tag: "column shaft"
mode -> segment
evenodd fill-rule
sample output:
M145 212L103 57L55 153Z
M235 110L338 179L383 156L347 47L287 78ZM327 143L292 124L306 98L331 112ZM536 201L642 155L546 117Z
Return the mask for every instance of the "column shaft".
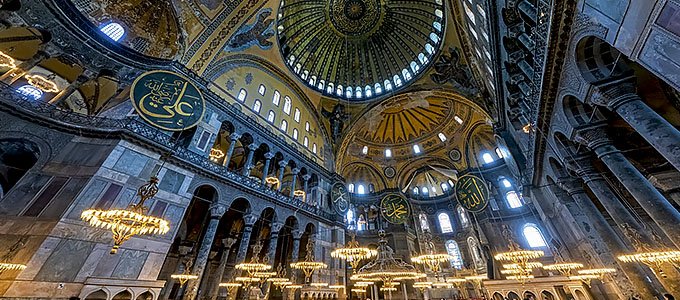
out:
M264 185L266 182L266 178L268 177L269 169L271 161L271 159L269 158L267 158L264 165L262 177L262 184Z
M250 175L250 171L252 167L251 165L255 151L256 150L249 146L249 150L246 162L243 167L242 174L242 175L247 177Z
M234 149L235 149L236 141L239 139L237 138L233 138L233 137L229 140L231 141L226 155L224 161L223 165L227 167L228 168L229 163L233 155Z
M210 220L203 239L201 243L197 257L194 264L192 274L198 276L199 280L192 280L187 283L187 291L183 299L186 300L194 300L198 293L198 291L208 259L213 242L214 237L216 233L220 218L220 216L212 216Z
M285 171L285 164L280 164L280 166L278 176L279 183L277 189L279 191L281 191L282 187L283 179Z

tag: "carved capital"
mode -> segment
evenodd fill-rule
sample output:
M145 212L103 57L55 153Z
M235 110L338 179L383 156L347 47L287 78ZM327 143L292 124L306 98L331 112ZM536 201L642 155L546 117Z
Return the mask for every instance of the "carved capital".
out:
M215 217L219 218L223 216L226 212L227 208L224 204L219 203L215 203L217 204L213 204L210 208L210 211L211 217Z
M559 178L557 182L557 186L564 190L567 194L571 196L575 194L583 193L584 191L580 180L568 177L561 177L563 178Z
M285 223L277 222L273 222L271 226L271 230L272 234L276 233L277 234L283 228L284 224Z
M622 80L611 82L603 85L597 86L591 97L591 102L596 105L606 107L615 112L617 108L626 103L632 101L640 100L640 98L637 94L636 85L635 81L631 78L627 78Z
M286 167L288 163L287 162L282 160L282 162L281 160L278 164L281 169L285 168Z
M295 229L292 233L294 239L299 240L300 240L302 236L304 233L304 231L296 230Z
M302 176L302 178L305 182L309 180L310 178L311 180L311 175L307 174L306 174Z
M601 177L598 171L594 168L592 160L593 160L593 156L588 155L584 156L570 158L565 160L565 164L566 168L577 174L581 178L587 183L594 180L600 179Z
M299 174L300 170L299 168L293 168L292 171L293 174L295 175Z
M267 160L271 160L274 156L274 154L270 152L268 152L264 154L265 159Z
M222 244L224 248L229 249L236 243L237 239L233 238L224 238L226 239L222 239Z
M241 134L236 133L232 133L231 135L230 133L230 137L229 135L231 141L233 142L241 138Z
M247 148L252 151L256 150L259 147L254 143L252 143L248 145Z
M256 214L251 214L244 215L243 218L245 226L250 227L252 227L258 219L258 215Z
M600 147L610 145L612 144L612 142L605 130L605 128L601 126L597 126L595 127L590 127L577 130L574 140L575 141L587 147L592 150L594 150Z

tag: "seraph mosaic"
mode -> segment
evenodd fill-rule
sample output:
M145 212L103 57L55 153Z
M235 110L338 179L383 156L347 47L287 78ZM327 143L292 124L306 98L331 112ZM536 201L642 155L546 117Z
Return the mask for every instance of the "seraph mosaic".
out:
M269 40L271 38L275 36L275 32L273 28L274 19L270 18L273 12L271 8L265 8L257 13L255 22L251 24L246 24L235 33L225 47L225 51L233 52L242 51L255 45L264 50L268 50L273 46L273 42Z

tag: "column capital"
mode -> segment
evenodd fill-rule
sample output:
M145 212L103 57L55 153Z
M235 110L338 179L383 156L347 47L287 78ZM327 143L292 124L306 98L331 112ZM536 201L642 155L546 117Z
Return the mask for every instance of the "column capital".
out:
M241 134L237 133L231 133L229 136L231 141L235 141L241 138Z
M252 143L248 145L247 148L252 151L256 150L259 147L254 143Z
M619 107L624 104L631 101L640 100L640 98L637 94L637 86L634 77L630 77L600 85L596 87L590 99L592 103L598 106L602 106L614 111Z
M612 142L605 130L605 127L601 126L594 126L592 127L583 128L581 129L577 129L576 134L574 137L574 141L587 147L592 150L594 150L600 147L607 146L612 144Z
M225 214L227 209L226 205L219 203L214 203L210 208L210 214L212 218L220 218Z
M271 160L274 156L274 154L270 152L268 152L264 154L265 159L267 160Z
M307 174L306 174L302 176L302 178L306 183L310 178L311 180L311 175Z
M300 168L293 168L292 171L293 174L295 175L299 174L300 170Z
M599 173L594 167L592 161L594 158L590 155L584 155L582 156L565 159L565 167L578 175L586 183L594 180L601 179L601 175Z
M293 239L298 240L300 240L302 236L304 233L305 232L297 229L292 231Z
M236 243L237 239L235 238L225 238L221 241L224 248L230 248Z
M279 162L278 163L278 164L280 168L284 168L286 167L288 163L284 160L283 160Z
M274 234L278 234L281 229L282 229L285 224L280 222L275 222L271 224L271 233Z
M256 214L251 213L243 216L243 218L245 226L250 227L252 227L258 219L258 215Z
M558 187L565 191L569 196L573 196L575 194L583 193L584 189L582 185L580 180L574 178L568 177L559 177L556 183Z

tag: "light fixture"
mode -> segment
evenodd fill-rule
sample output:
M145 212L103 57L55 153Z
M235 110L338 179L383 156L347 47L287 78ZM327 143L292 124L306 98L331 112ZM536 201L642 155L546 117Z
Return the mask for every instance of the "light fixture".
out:
M4 263L0 263L0 273L4 272L5 271L9 271L24 270L26 267L27 266L23 264L11 263L6 263L2 262Z
M453 286L452 283L446 282L436 282L432 283L432 285L433 288L442 289L447 289L452 287Z
M293 194L295 197L299 197L304 199L306 195L305 191L301 190L295 190L293 193Z
M25 77L29 84L43 91L44 92L51 93L55 93L59 91L59 89L56 83L46 78L41 75L27 75L23 77Z
M272 186L276 186L280 183L277 177L270 176L265 179L266 183L272 185Z
M413 285L414 288L419 289L421 293L424 293L425 289L431 288L433 283L432 282L422 281L420 282L415 282Z
M300 261L292 263L290 263L290 267L294 269L302 270L305 275L305 281L308 282L312 275L314 271L327 268L327 264L322 262L318 262L314 261L313 252L314 254L314 240L309 237L306 247L306 256L304 261Z
M530 133L533 126L533 124L532 123L528 123L526 124L522 127L522 131L527 134L529 134Z
M310 286L318 288L325 287L326 287L330 284L322 282L313 282L309 284L311 285Z
M380 291L385 292L390 292L397 291L397 288L395 287L384 286L380 288Z
M104 210L92 209L86 210L81 213L81 219L89 223L90 226L112 230L114 243L110 253L115 254L121 245L123 243L135 235L158 234L166 234L169 230L169 222L163 219L147 215L148 207L144 206L146 200L153 198L158 191L158 178L153 176L148 183L142 186L138 189L137 194L140 198L138 202L127 207L127 209L120 209Z
M533 279L534 277L534 275L530 275L530 274L528 275L516 275L506 276L506 280L516 280L521 282L529 279Z
M377 250L370 249L365 247L360 247L359 243L357 242L353 233L351 233L351 239L344 248L337 248L330 253L333 258L339 258L345 260L349 263L352 268L353 272L356 272L358 266L361 261L375 256L377 255Z
M448 278L447 277L446 282L457 284L458 284L468 281L464 278Z
M543 267L543 264L539 262L525 262L527 263L519 264L517 263L505 264L501 265L506 269L529 269L529 270Z
M245 271L249 273L250 277L256 278L258 282L262 277L255 276L256 274L261 275L265 275L269 274L269 277L275 276L277 274L275 272L271 273L264 273L267 271L272 269L272 266L267 264L261 263L259 261L259 254L263 247L262 242L258 240L253 247L251 262L238 264L234 267L238 270Z
M292 284L290 285L285 286L286 289L292 290L301 289L303 286L302 285Z
M558 271L563 275L567 276L571 275L571 271L574 270L580 269L584 267L584 265L580 263L564 262L560 263L559 263L548 265L543 266L543 269L548 270Z
M508 242L509 251L495 254L494 258L499 261L507 262L509 263L502 266L506 269L516 270L510 277L518 281L523 285L528 280L534 278L531 275L532 269L544 266L538 262L531 262L530 260L542 257L544 256L544 252L539 250L524 250L514 241L512 232L507 225L503 225L502 233Z
M384 230L380 230L378 233L380 239L377 250L377 255L374 260L369 262L358 270L352 277L354 280L371 281L381 281L384 283L388 284L394 281L405 280L412 280L426 277L426 274L418 272L414 266L407 263L400 259L394 258L394 252L391 247L388 246Z
M218 161L220 159L225 156L224 152L220 149L215 148L211 148L210 155L209 153L209 158L214 162Z
M355 288L350 290L352 291L350 292L353 292L357 294L365 294L366 292L366 290L365 289L361 289Z
M362 281L354 283L354 286L359 287L365 287L371 285L375 284L373 283L375 282L367 281Z
M14 58L13 58L2 51L0 51L0 67L5 67L10 69L14 69L17 67Z
M341 285L329 285L328 288L333 289L339 290L341 289L345 289L345 286Z
M531 273L532 270L530 269L503 269L499 271L501 272L500 273L504 275L509 275L522 274Z
M199 279L197 275L190 274L186 268L183 273L179 274L174 274L170 275L171 278L177 280L180 284L180 286L184 286L189 280L194 280Z
M616 273L616 269L608 268L597 268L593 269L589 269L579 270L578 275L572 276L567 277L572 280L579 280L583 282L590 287L592 279L599 279L606 274Z
M220 282L219 287L223 287L227 289L227 295L228 295L227 299L229 299L229 296L233 294L232 293L242 286L242 284L237 282L224 282L226 283L221 283Z

